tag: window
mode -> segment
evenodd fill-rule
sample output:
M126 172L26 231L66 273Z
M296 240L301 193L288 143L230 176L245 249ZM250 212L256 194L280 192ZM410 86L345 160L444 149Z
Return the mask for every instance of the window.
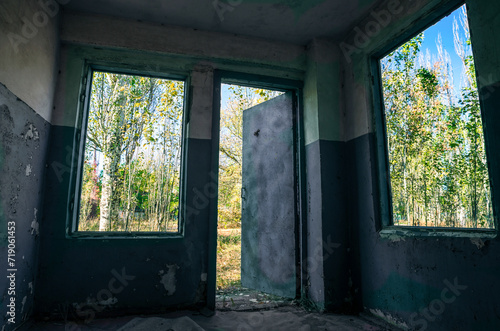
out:
M388 154L388 167L392 200L389 204L391 211L393 225L457 228L476 228L489 229L494 228L494 222L481 114L466 10L464 5L379 60L383 100L383 117L385 121L385 141Z
M84 151L77 231L134 232L179 232L179 200L182 120L183 116L184 88L183 81L101 71L93 71L87 118Z

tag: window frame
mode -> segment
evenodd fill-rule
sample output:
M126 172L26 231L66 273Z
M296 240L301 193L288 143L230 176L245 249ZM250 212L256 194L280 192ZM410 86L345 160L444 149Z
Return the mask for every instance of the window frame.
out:
M71 174L70 179L70 195L66 231L67 237L81 239L122 239L131 238L138 239L142 238L147 239L176 239L185 237L186 177L187 131L189 98L190 74L172 71L167 72L155 70L149 66L96 61L86 59L82 70L74 142L73 146ZM78 227L83 174L85 147L90 106L90 99L93 73L97 71L118 74L133 75L180 81L184 82L183 107L181 125L181 140L179 192L178 230L174 232L144 231L79 231Z
M386 121L380 60L402 45L441 20L465 4L468 14L467 4L463 1L459 1L443 6L429 13L413 26L394 38L390 42L377 49L368 56L372 80L372 118L374 130L374 157L375 161L373 173L375 179L374 206L376 218L375 225L376 230L384 238L398 240L405 237L449 237L486 238L496 238L498 233L498 221L497 217L498 203L495 199L494 189L495 185L490 159L493 147L489 144L487 127L485 123L484 108L481 90L478 83L478 91L480 103L480 110L482 121L486 155L490 180L490 191L492 203L494 227L491 229L471 228L434 227L394 225L393 218L392 193L389 166L389 156ZM471 40L475 39L471 32Z

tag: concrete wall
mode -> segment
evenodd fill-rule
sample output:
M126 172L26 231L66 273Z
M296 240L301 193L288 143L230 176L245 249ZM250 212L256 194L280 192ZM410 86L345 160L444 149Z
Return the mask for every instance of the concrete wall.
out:
M70 206L74 196L74 171L78 165L73 153L78 153L79 143L76 139L81 133L79 118L80 84L84 66L84 59L115 63L120 59L128 63L128 67L146 71L182 73L177 69L160 65L153 70L149 67L153 63L158 63L159 58L127 56L122 53L90 50L83 48L62 47L61 72L59 76L54 114L54 123L73 123L73 126L52 124L51 144L47 164L46 190L51 193L45 196L44 225L41 230L39 287L35 297L36 313L71 321L82 320L89 321L117 310L123 313L128 311L141 312L159 310L163 308L192 305L206 301L207 282L208 236L208 206L198 200L207 198L195 196L194 189L204 193L205 185L214 182L209 175L211 153L210 126L210 107L213 90L210 70L194 68L189 73L191 77L190 85L185 88L192 96L190 107L192 117L188 127L188 132L198 132L198 135L189 136L185 142L187 159L193 161L186 163L187 180L185 190L185 203L193 211L186 214L184 236L156 238L152 237L140 238L126 237L109 239L105 237L75 238L67 236L73 220ZM208 118L209 122L199 121L199 117Z
M348 226L346 210L347 196L343 191L346 183L345 170L345 144L344 140L345 130L344 124L345 120L342 93L341 53L338 45L326 40L317 39L312 41L308 48L308 57L304 91L304 121L307 204L307 229L304 264L307 271L306 291L308 297L320 310L341 311L350 311L353 307L349 284L351 271L348 261L349 257Z
M216 220L213 216L213 208L216 203L214 192L218 167L213 158L218 155L218 147L213 135L212 124L219 118L212 118L214 103L214 69L221 69L286 78L303 79L306 50L296 45L276 45L262 41L183 29L174 29L162 26L68 13L63 19L61 37L63 43L52 124L52 132L47 164L46 190L50 192L45 199L44 225L41 229L40 266L36 296L36 311L38 315L87 321L110 314L129 312L150 312L183 307L210 306L215 296L215 274ZM67 235L72 223L71 202L75 193L72 174L77 167L78 140L81 133L81 86L86 60L118 69L133 69L144 72L170 73L187 77L186 85L188 121L186 125L184 175L186 179L183 196L187 207L183 235L171 238L76 238ZM118 284L114 279L124 281L117 291Z
M38 3L7 1L0 5L0 15L5 17L0 30L0 54L5 60L0 65L1 154L0 162L4 175L0 178L2 227L12 218L18 226L20 246L16 256L24 261L18 268L17 312L23 316L32 309L34 287L36 313L70 320L89 320L112 313L151 311L182 306L211 305L215 288L215 241L214 196L210 194L215 181L217 146L213 130L213 109L219 92L214 85L214 70L220 69L304 81L303 112L305 179L306 216L302 265L305 271L304 294L320 309L348 312L364 308L403 327L418 329L493 329L499 327L500 306L492 293L499 293L500 251L498 239L479 235L429 237L405 233L385 235L381 228L379 184L377 177L378 138L374 118L373 85L370 56L391 44L404 40L412 30L437 17L443 6L451 9L457 1L417 0L388 0L353 27L353 33L340 43L315 38L306 49L300 46L221 34L66 12L61 25L62 50L58 77L54 75L58 43L55 19L49 19L44 26ZM186 205L193 208L186 218L183 236L175 238L71 238L67 234L72 222L71 202L75 193L72 174L76 167L82 110L79 103L85 60L127 69L184 75L187 79L189 121L186 125L184 174L186 178L184 197ZM500 140L496 107L500 102L500 74L498 37L500 4L470 1L469 14L480 87L493 188L500 186L500 163L494 152ZM380 28L365 40L356 36L375 21ZM17 51L7 36L8 31L19 35ZM389 13L390 23L380 24L380 13ZM38 238L41 238L38 277L36 272ZM38 19L35 32L26 27L32 19ZM2 275L3 301L9 286ZM55 78L57 82L54 112L52 106ZM48 18L57 8L45 8ZM437 300L447 300L443 310ZM44 186L47 193L41 204Z
M286 78L295 79L302 76L306 59L304 47L291 44L266 41L261 39L251 38L184 28L159 25L99 16L88 15L68 12L63 17L61 39L70 43L90 45L98 47L108 47L142 51L147 51L182 56L207 62L219 69L239 71L248 71L250 66L250 73L259 73Z
M56 62L54 55L57 51L58 45L58 33L59 5L45 5L46 1L14 0L5 0L0 5L0 55L2 59L0 65L0 82L32 108L45 120L49 122L52 111L52 100L54 95Z
M377 180L379 138L375 124L372 77L369 57L383 48L409 37L409 32L433 19L446 7L451 9L460 3L448 1L389 1L373 12L388 11L391 21L363 43L356 36L356 30L344 42L346 121L345 131L349 185L346 189L349 195L348 221L352 224L351 239L354 250L352 264L357 275L352 286L360 293L360 304L367 310L405 328L419 330L491 330L500 328L500 305L495 294L500 292L498 277L500 273L500 240L484 234L465 233L461 235L445 233L432 237L410 231L392 234L382 230L380 185L385 182ZM472 1L468 3L470 25L478 76L483 96L482 104L493 193L497 197L499 165L496 154L500 140L498 127L498 106L500 102L498 89L499 69L499 36L492 31L500 30L500 6L497 2ZM357 26L363 32L369 24L377 23L375 16L371 15Z
M2 264L0 275L1 303L0 311L2 330L12 330L28 318L33 310L33 299L36 286L37 262L40 229L43 210L42 203L46 153L49 139L50 120L55 83L55 71L58 48L57 17L58 7L47 8L34 1L21 1L7 0L0 3L0 105L0 253ZM14 260L8 260L9 244L13 245L14 240L10 238L12 226L15 226L15 253ZM12 316L6 313L12 309L6 305L15 299L15 324L8 322ZM11 282L14 278L6 278L15 273L15 281ZM7 262L13 262L15 266L8 266Z

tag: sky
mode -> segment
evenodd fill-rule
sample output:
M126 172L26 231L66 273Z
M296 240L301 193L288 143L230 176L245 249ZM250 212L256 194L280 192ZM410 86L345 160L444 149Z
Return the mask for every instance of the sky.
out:
M226 84L222 84L221 89L221 109L226 108L227 108L227 104L229 100L230 95L229 86L231 85Z
M421 51L425 54L429 50L431 54L437 56L438 52L436 44L439 34L441 34L443 49L449 53L453 70L453 78L455 90L455 94L459 93L461 86L461 81L464 74L461 58L456 53L454 44L453 27L453 22L455 18L459 24L459 29L463 37L463 30L460 24L460 19L459 17L462 13L462 6L449 15L424 31L424 40L421 47Z

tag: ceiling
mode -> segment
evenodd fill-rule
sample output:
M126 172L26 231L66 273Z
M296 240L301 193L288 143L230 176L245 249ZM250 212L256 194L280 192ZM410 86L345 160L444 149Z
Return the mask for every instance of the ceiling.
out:
M378 0L180 0L72 0L64 7L71 10L89 13L106 15L168 25L172 25L211 31L229 33L305 45L314 37L326 37L339 39L352 29L355 24L366 15Z

